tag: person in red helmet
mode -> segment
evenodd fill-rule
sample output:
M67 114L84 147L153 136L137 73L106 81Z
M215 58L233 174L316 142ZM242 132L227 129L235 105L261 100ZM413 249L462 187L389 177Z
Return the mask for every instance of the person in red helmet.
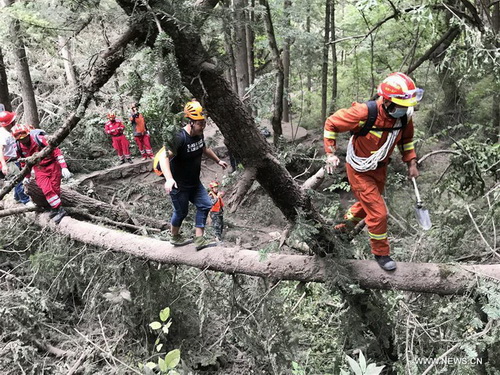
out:
M108 120L105 125L105 132L112 137L112 143L113 147L117 152L120 162L120 164L124 164L126 161L131 164L133 163L131 159L130 151L129 147L129 143L124 133L125 127L122 122L116 119L115 113L111 112L106 115Z
M330 174L341 163L335 153L337 148L336 139L338 133L351 131L352 135L347 148L346 169L350 187L358 201L349 208L344 218L345 222L336 226L337 231L348 231L364 218L368 228L371 250L379 266L383 269L389 271L396 269L396 264L390 256L390 247L387 235L387 209L382 195L385 185L388 165L392 152L397 144L402 154L402 159L407 165L409 178L418 177L417 161L413 141L414 127L412 118L413 108L422 98L423 90L417 87L412 79L404 73L397 72L389 75L378 87L377 93L379 97L375 102L355 103L348 109L340 109L326 120L324 128L324 148L327 156L325 169ZM373 122L373 127L363 130L364 125ZM370 111L370 106L375 109Z
M33 166L36 184L40 187L47 201L51 208L50 216L57 225L66 214L61 202L60 196L61 192L60 186L62 177L69 178L71 174L68 169L63 155L59 148L54 148L50 154L40 161L37 165ZM17 143L17 154L18 158L28 158L49 145L44 135L40 133L34 135L32 126L17 124L12 129L12 134ZM29 173L26 177L27 181L31 177ZM25 163L21 161L21 167L24 167Z
M15 126L16 113L7 111L0 111L0 124L1 128L0 133L0 157L1 171L3 175L7 175L9 171L7 164L7 160L16 156L15 149L13 146L15 142L10 133L10 130L14 124Z
M17 116L15 112L1 111L0 114L0 160L1 168L0 179L2 179L6 176L11 173L13 174L19 172L19 164L17 160L16 142L11 133L11 129L16 123L16 118ZM23 204L33 206L29 196L25 194L22 182L19 182L14 188L14 197L16 201Z
M214 230L217 241L221 241L222 239L224 222L223 219L223 211L224 203L222 199L224 193L219 191L219 181L212 181L209 185L209 191L208 193L213 205L210 211L210 215L212 223L212 226Z
M139 111L139 104L134 102L131 106L132 114L131 112L130 118L134 139L141 154L141 160L146 160L147 158L154 159L154 154L150 142L150 135L146 125L145 120L143 116Z

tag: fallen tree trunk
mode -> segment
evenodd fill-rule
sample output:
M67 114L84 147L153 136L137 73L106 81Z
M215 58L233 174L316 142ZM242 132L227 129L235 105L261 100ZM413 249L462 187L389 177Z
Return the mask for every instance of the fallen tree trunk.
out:
M324 257L282 254L270 254L262 261L260 252L238 248L218 247L208 248L197 252L193 245L174 247L167 242L110 229L65 217L58 226L49 221L47 214L39 214L34 222L39 225L48 226L60 233L80 242L166 264L183 265L223 272L229 274L239 273L254 276L286 280L294 280L308 282L324 282L333 280L340 275L349 282L358 283L361 287L369 289L398 290L438 294L440 295L463 294L476 284L478 276L500 282L500 265L455 265L424 263L398 263L398 269L390 273L383 271L375 261L363 260L340 260L331 256Z
M128 224L141 225L162 230L169 228L169 223L163 220L160 220L146 216L131 213L126 210L87 196L79 193L74 190L70 189L63 185L61 188L61 199L63 207L73 207L87 210L95 215L103 216L113 221L118 221ZM31 181L26 187L26 192L31 198L36 205L41 207L50 208L41 190L35 182Z
M116 180L126 178L132 176L136 176L140 174L152 172L152 160L147 160L145 161L136 161L132 164L124 164L103 170L96 171L79 177L76 181L71 184L71 187L75 187L88 184L91 182L96 183L104 181Z

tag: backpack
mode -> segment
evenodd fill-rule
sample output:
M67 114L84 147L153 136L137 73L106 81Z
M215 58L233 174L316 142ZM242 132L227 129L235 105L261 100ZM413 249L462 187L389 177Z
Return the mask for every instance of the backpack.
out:
M366 102L368 109L368 116L367 120L364 125L359 132L351 133L357 137L360 136L366 136L370 132L374 125L378 115L378 107L376 101L371 100ZM377 131L386 131L391 132L395 130L403 129L407 125L408 119L406 114L405 116L401 117L401 127L385 128L376 128Z
M32 131L31 129L29 135L33 137L40 149L43 149L45 146L39 137L40 135L45 136L46 134L46 132L44 130L40 129L33 129ZM22 155L21 147L20 145L20 141L17 140L16 142L17 150L19 155Z
M163 172L161 170L160 164L159 162L161 157L163 157L166 152L165 146L164 146L156 153L154 158L153 161L153 170L159 177L163 176Z
M163 176L163 172L161 171L161 167L159 161L162 156L163 158L163 154L166 153L166 148L164 145L155 155L154 159L153 160L153 170L159 177ZM187 141L187 139L184 131L182 132L183 140L183 146Z

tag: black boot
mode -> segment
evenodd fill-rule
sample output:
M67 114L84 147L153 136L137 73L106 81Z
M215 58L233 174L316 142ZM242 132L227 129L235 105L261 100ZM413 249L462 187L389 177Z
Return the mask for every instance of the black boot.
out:
M56 212L56 214L53 218L52 220L57 224L59 224L63 217L66 216L66 211L62 208L64 207L59 207Z
M55 217L58 213L58 209L53 209L51 208L49 212L49 218L51 219Z
M380 267L385 270L388 271L392 271L396 269L396 264L390 256L382 256L374 255L375 259Z

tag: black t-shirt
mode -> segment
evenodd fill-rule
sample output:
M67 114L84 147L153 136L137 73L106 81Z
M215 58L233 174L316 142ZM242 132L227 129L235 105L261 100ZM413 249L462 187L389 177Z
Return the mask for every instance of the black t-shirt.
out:
M173 142L172 151L175 155L170 160L170 166L172 175L180 190L184 189L193 188L199 185L200 181L201 164L203 149L205 146L204 135L191 137L183 128L175 137Z

